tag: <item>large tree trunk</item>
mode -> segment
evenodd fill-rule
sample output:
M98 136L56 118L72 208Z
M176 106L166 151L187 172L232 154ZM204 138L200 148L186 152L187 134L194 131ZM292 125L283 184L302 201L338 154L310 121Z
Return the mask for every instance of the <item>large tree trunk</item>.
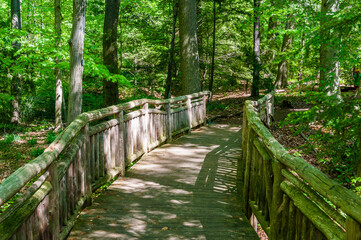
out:
M209 91L213 92L214 73L215 63L215 59L216 41L216 0L213 0L213 34L212 51L212 56L211 67L211 71L209 85Z
M119 74L118 62L117 39L117 30L119 15L120 0L106 0L105 5L105 16L103 34L103 58L104 64L107 68L111 74ZM118 82L104 79L103 82L103 103L107 106L118 104L119 100Z
M282 59L279 64L278 67L278 71L276 81L276 86L280 85L282 88L286 88L288 85L288 62L285 55L286 51L290 49L291 45L292 45L293 37L291 34L287 33L283 35L283 41L281 51ZM292 16L288 16L288 19L286 25L286 30L289 30L294 28L294 22L292 18Z
M261 68L260 53L260 4L261 0L254 0L254 46L253 67L253 79L251 92L251 96L254 97L258 97L259 95L260 72Z
M166 81L165 98L166 99L171 97L171 85L173 74L174 62L175 42L176 26L178 11L178 0L175 0L173 7L173 21L172 36L170 52L170 56L169 60L167 77Z
M320 59L320 90L326 93L330 97L334 100L338 101L342 101L342 99L339 82L340 82L339 70L340 66L339 58L340 46L340 33L337 28L331 28L334 13L339 11L340 4L340 0L322 0L321 11L321 22L320 20L321 28L321 36Z
M180 0L179 3L180 41L181 72L181 94L190 94L201 90L201 86L199 72L199 57L198 53L197 30L197 0Z
M55 68L55 73L56 91L55 96L56 94L55 103L55 127L56 131L60 130L62 127L62 107L63 95L62 82L62 78L61 80L62 75L61 71L57 65ZM56 44L56 48L60 51L61 45L61 24L62 20L61 9L61 0L55 0L54 2L55 18ZM55 63L58 64L60 63L60 58L59 60L57 56L55 59Z
M85 28L87 0L73 0L73 22L71 38L69 42L70 50L70 79L69 88L68 111L67 122L68 126L81 112L82 106L82 86L83 68L84 62L83 57Z
M13 110L12 119L11 117L11 122L15 123L19 123L20 119L19 116L20 113L19 104L21 93L20 84L21 86L21 77L19 73L15 72L14 72L12 81L11 90L11 94L13 98L12 104ZM12 28L15 29L21 29L22 27L21 10L21 1L19 0L11 0L11 20ZM13 41L14 55L14 64L16 64L16 60L18 57L14 54L20 49L21 45L21 43L17 41L15 41L14 43Z

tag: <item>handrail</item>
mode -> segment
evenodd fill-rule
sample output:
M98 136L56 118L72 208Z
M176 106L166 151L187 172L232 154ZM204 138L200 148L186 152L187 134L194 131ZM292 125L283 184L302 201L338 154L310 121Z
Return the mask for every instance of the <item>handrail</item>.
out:
M253 214L258 218L271 239L282 239L281 234L296 234L294 233L283 233L282 223L292 220L284 219L291 209L284 206L292 206L292 215L296 212L302 217L302 221L307 222L321 232L323 236L329 239L361 239L361 198L352 191L347 189L337 182L329 178L319 170L308 163L304 159L293 156L274 138L260 117L262 110L258 107L273 98L267 95L259 101L246 101L244 107L243 141L242 148L243 152L241 166L244 173L244 193L245 199L244 208L247 215ZM311 216L309 209L318 209L321 214L317 216ZM343 215L338 213L337 209L342 211ZM256 190L251 187L257 185ZM303 231L295 227L299 232ZM344 214L348 215L345 220ZM259 209L255 210L256 205Z
M52 169L52 167L56 169L61 165L65 171L71 165L77 165L81 167L91 159L93 164L104 165L108 174L108 178L123 172L124 164L128 164L133 160L166 140L170 140L174 134L183 131L188 131L197 125L205 123L206 105L206 98L211 93L208 91L192 94L164 100L141 99L113 106L80 114L62 133L57 136L44 153L22 167L21 167L0 183L0 206L4 204L16 194L30 181L36 176ZM89 185L96 178L103 174L101 167L100 165L97 173L92 172L90 176L77 176ZM110 116L116 117L107 124L100 124L89 128L89 123L109 117ZM62 165L62 159L58 159L69 149L73 149L73 153L68 156L69 160L68 164ZM125 146L117 148L125 150L110 149L106 144L115 141L118 147L128 141L127 144L133 144L129 147ZM184 102L185 108L181 109L177 112L171 110L172 106L180 102ZM149 105L160 106L164 106L164 111L156 109L149 109ZM127 133L127 130L132 131L140 131L137 133L145 136L132 136L132 132ZM50 180L51 186L59 184L60 179ZM73 187L77 187L82 191L89 191L80 186L76 186L75 181ZM134 114L130 110L139 107L144 107L140 110L136 109ZM2 226L0 221L0 239L2 239ZM48 190L41 196L45 197L48 193L53 191ZM71 168L67 175L75 174ZM193 103L191 99L200 99ZM75 162L74 158L80 158ZM95 146L88 146L92 143ZM151 120L149 116L154 116ZM106 163L104 159L109 159ZM89 180L85 178L94 178Z

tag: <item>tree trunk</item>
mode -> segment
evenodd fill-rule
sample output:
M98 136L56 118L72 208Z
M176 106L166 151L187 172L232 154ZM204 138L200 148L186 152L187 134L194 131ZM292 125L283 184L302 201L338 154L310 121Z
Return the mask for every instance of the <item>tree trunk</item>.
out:
M253 67L253 79L251 92L251 96L254 97L258 97L259 95L260 72L261 68L260 53L260 4L261 0L254 0L254 46Z
M181 94L189 94L201 91L201 86L199 72L199 57L198 53L197 30L197 0L180 0L179 2L180 44L181 71Z
M215 59L216 41L216 0L213 0L213 32L212 53L211 70L209 85L209 91L213 92L213 87L214 75Z
M117 30L119 15L120 0L105 0L105 16L103 34L103 58L104 64L107 68L111 74L119 74L118 61L117 38ZM107 106L118 104L119 100L119 96L118 83L117 81L103 79L103 103Z
M81 112L82 106L82 82L84 59L83 61L84 39L85 30L86 10L87 0L73 0L73 21L71 39L69 42L70 50L70 79L69 88L68 111L67 122L68 126Z
M288 62L286 58L285 54L290 48L292 44L293 38L292 34L286 33L283 37L283 41L281 51L282 59L278 66L278 70L275 87L276 86L280 85L282 88L286 88L288 85ZM289 30L294 28L294 22L292 18L292 16L288 16L288 19L286 25L286 30Z
M337 28L331 28L334 13L339 11L340 4L339 0L322 0L321 11L321 18L320 22L321 26L321 36L320 59L320 90L326 93L330 97L334 100L339 102L343 100L342 99L339 82L340 82L339 70L340 66L339 58L340 46L340 34Z
M178 10L178 0L175 0L173 7L173 21L172 36L170 52L170 56L169 60L167 78L166 80L165 99L167 99L171 97L171 85L173 74L174 59L175 45L176 24L177 20Z
M19 123L20 119L19 115L20 115L19 103L21 95L21 91L20 87L21 83L21 77L19 73L18 72L14 72L12 81L11 90L11 95L13 98L12 102L13 112L11 120L11 122L15 123ZM19 29L19 31L22 27L21 10L21 4L20 0L11 0L11 23L12 29ZM16 60L19 56L16 56L16 52L20 49L21 45L21 43L17 41L16 41L12 43L14 50L14 63L16 66Z
M61 80L62 75L61 71L58 66L56 66L55 69L56 95L55 102L55 129L59 131L62 127L62 105L63 95L62 82L62 78ZM55 0L54 2L55 18L55 22L56 39L55 41L56 47L60 52L61 44L61 24L62 20L61 9L61 0ZM61 62L60 61L56 55L55 61L56 65L57 65Z

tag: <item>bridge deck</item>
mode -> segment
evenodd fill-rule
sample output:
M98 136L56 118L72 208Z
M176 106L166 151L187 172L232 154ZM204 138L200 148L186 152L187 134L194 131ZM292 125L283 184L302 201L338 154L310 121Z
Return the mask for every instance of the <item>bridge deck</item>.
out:
M241 133L239 127L223 125L214 125L210 127L204 127L171 143L156 149L143 158L127 172L127 177L121 177L110 186L107 191L94 201L93 205L82 212L68 239L214 239L258 239L257 235L245 217L241 210L236 188L236 181L237 159L240 153Z

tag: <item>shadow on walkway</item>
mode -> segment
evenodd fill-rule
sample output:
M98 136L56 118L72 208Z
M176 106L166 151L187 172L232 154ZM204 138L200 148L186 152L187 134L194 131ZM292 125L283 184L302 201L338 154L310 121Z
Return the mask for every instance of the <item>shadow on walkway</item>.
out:
M141 160L127 173L127 177L119 178L104 194L94 201L92 206L83 211L71 234L69 239L223 239L259 239L241 211L240 203L236 189L237 159L240 155L241 139L241 132L239 128L225 125L217 125L210 127L205 127L181 138L171 144L167 144L155 150Z

